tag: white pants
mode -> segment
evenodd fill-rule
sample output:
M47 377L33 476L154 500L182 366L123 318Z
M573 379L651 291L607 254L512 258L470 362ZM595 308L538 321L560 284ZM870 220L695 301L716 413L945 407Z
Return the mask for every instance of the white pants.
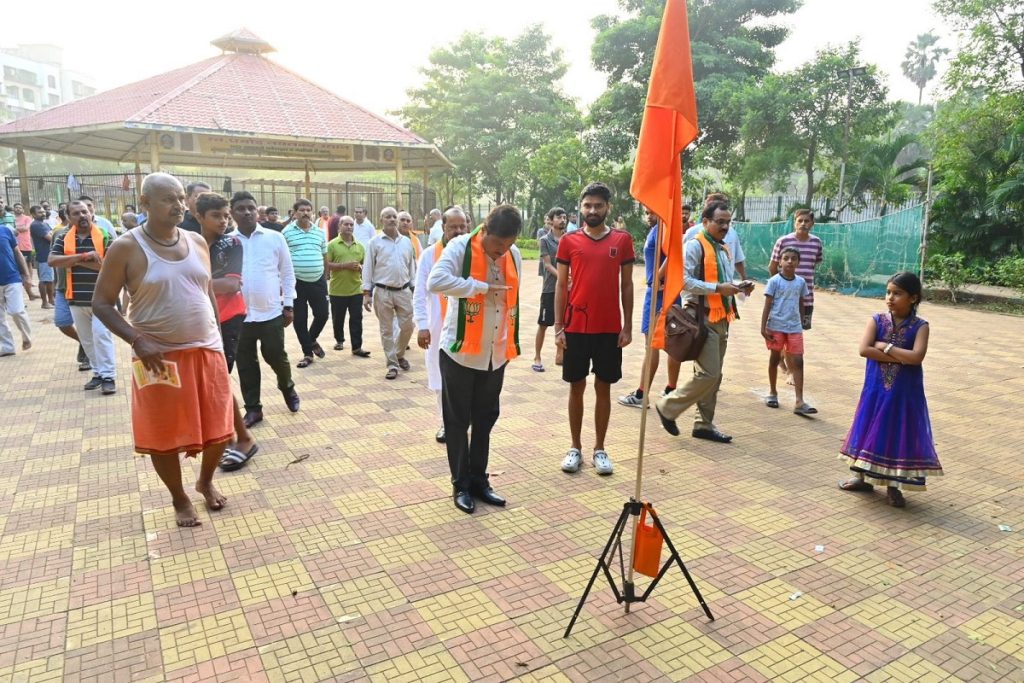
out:
M79 338L92 366L93 375L105 379L116 379L116 358L113 335L93 313L91 306L81 306L71 305L70 308Z
M23 342L31 342L31 328L24 301L23 286L20 282L0 287L0 353L15 353L14 339L6 318L8 314L12 317L21 335Z

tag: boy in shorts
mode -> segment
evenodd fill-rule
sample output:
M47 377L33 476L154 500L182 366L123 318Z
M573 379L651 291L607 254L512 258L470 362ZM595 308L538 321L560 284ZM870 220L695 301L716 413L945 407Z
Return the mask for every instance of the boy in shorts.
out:
M795 247L783 247L779 259L779 272L769 279L765 291L765 303L762 315L761 332L771 353L768 371L770 392L764 403L771 408L778 408L777 378L782 352L786 353L796 395L794 414L805 416L817 413L816 409L805 402L803 396L804 375L803 370L803 331L804 300L808 292L808 285L804 278L796 275L801 258L800 250Z
M558 246L554 328L557 345L564 348L563 380L571 384L568 408L572 445L562 462L561 469L569 474L579 471L582 462L581 433L583 417L583 402L588 376L592 370L595 376L595 443L592 462L599 475L612 475L613 466L604 446L610 415L610 387L622 377L622 348L630 343L633 308L632 268L635 258L632 238L629 233L605 225L611 208L609 187L601 183L590 183L581 194L582 229L561 238ZM567 287L571 277L572 288Z

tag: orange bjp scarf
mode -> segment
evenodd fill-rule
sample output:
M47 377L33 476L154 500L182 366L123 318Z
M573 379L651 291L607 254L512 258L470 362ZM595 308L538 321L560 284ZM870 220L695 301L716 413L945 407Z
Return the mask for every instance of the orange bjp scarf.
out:
M457 337L449 349L453 352L460 352L474 355L481 353L484 319L485 294L480 294L470 298L459 298ZM506 358L511 361L520 354L519 337L519 277L512 254L507 252L503 259L505 283L508 287L506 291L507 330L506 339ZM484 282L488 282L488 272L487 257L482 248L482 240L484 236L480 226L471 233L464 258L462 276Z
M702 245L703 255L703 277L706 282L726 282L724 266L718 260L718 251L722 252L726 258L731 258L728 249L724 244L716 242L703 230L697 233L696 238ZM708 315L708 320L713 323L726 319L731 322L737 317L735 304L733 296L725 296L715 293L706 295L709 310ZM713 273L714 280L708 277Z
M64 255L77 255L77 232L78 226L75 225L70 227L64 237L63 250ZM90 235L94 249L102 259L104 255L104 236L102 232L96 224L91 224ZM66 267L66 296L69 301L73 300L74 296L74 292L72 284L72 266Z

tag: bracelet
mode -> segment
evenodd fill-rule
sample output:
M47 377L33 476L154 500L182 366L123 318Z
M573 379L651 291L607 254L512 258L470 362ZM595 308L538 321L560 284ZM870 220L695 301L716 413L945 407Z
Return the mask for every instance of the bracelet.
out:
M894 344L890 342L886 346L883 351L884 354L888 355L892 348L893 348Z
M129 344L130 344L130 348L134 349L135 344L143 337L143 334L139 333L133 339Z

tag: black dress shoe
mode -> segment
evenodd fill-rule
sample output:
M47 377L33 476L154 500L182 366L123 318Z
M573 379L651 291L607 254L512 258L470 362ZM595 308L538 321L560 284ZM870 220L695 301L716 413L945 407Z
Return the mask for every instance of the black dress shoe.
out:
M455 506L460 510L471 515L475 510L475 503L471 494L467 491L456 491L453 496Z
M655 403L655 408L662 425L666 432L673 436L679 436L680 432L675 420L670 420L663 415Z
M248 428L258 423L263 421L263 415L262 411L247 411L243 417L243 423Z
M728 443L732 441L732 437L722 433L716 429L694 429L692 432L692 437L695 438L707 440L719 443Z
M444 427L442 427L435 433L435 440L439 443L446 443L446 435Z
M485 503L496 506L503 507L506 505L506 499L494 492L493 488L489 487L474 489L473 494L476 498Z
M299 411L300 405L300 398L293 387L283 392L282 391L286 405L290 411L294 413Z

